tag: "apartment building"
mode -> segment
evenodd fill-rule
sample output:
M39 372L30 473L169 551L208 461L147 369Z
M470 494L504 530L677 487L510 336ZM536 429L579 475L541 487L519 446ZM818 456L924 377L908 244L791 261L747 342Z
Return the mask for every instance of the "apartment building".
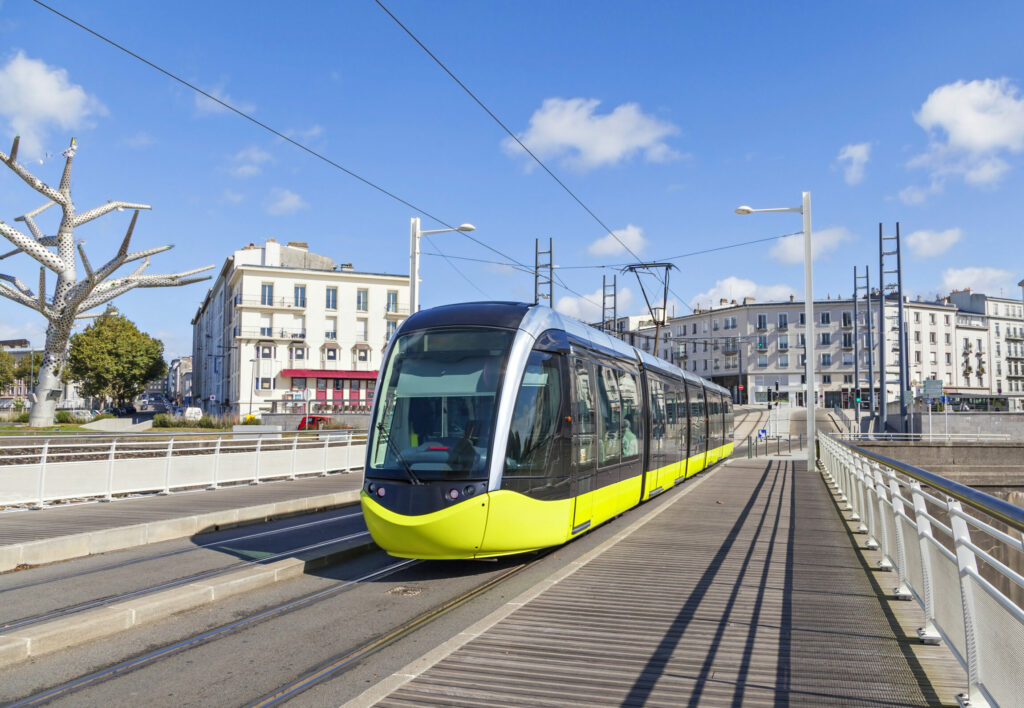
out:
M718 306L673 319L663 328L656 354L732 390L736 401L766 402L769 390L777 387L781 398L795 405L804 405L806 336L815 336L817 379L815 383L820 405L851 407L857 387L855 377L855 336L860 336L862 390L866 399L869 363L874 371L875 393L879 395L878 304L876 299L869 315L865 301L858 304L859 319L855 327L853 299L829 299L814 301L812 327L806 327L804 303L791 296L788 301L760 303L749 297L740 302L722 300ZM927 302L919 300L903 302L912 386L928 378L942 379L947 386L954 385L956 307L943 301ZM895 341L887 341L887 380L896 380ZM642 347L654 352L651 327L640 330L646 336ZM898 396L899 385L894 382L885 387L891 401ZM869 347L867 322L870 315L873 325L873 341ZM889 300L886 309L895 311L897 303Z
M290 242L283 245L271 238L262 247L251 244L228 257L193 319L192 398L209 412L242 415L276 409L298 409L299 404L322 410L342 410L369 405L385 346L409 311L409 276L359 272L349 264L335 264L332 258L310 252L306 242Z
M949 300L958 308L957 342L959 347L958 385L991 394L1008 395L1019 404L1024 394L1024 307L1020 300L991 296L966 289L950 292Z
M191 403L192 391L192 364L193 360L191 356L174 358L168 368L166 389L169 400L176 405L183 406Z

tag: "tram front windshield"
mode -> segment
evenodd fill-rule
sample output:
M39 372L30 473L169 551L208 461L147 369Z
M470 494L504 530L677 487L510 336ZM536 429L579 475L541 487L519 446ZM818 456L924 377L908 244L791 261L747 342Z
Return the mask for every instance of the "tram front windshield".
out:
M452 479L486 479L499 388L514 333L506 330L479 328L418 331L404 334L395 342L383 376L370 433L371 456L367 476L423 482Z

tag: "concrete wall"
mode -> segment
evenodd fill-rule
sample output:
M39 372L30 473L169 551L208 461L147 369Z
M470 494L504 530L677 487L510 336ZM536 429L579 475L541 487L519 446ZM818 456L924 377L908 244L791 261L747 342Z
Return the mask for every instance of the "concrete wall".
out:
M292 431L297 429L299 423L306 414L278 413L264 413L259 417L264 425L271 425L280 426L283 431ZM370 415L363 413L343 413L326 415L336 424L347 425L357 430L366 430L370 423Z
M897 442L861 441L854 444L867 450L881 454L972 487L1024 487L1024 443L1020 442L952 442Z

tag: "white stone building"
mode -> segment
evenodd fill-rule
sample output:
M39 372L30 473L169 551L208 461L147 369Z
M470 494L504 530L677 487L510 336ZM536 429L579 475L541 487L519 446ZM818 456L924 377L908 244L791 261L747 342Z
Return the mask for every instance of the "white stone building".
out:
M401 320L409 315L409 276L358 272L349 264L336 265L330 257L310 253L306 243L290 242L285 246L270 238L263 246L248 245L228 258L193 319L193 399L211 413L249 414L272 410L337 411L368 406L384 349Z
M991 296L966 289L951 292L949 299L958 309L957 341L959 348L958 385L982 393L1010 396L1012 410L1022 410L1021 399L1024 395L1024 306L1019 300Z
M169 399L175 404L181 406L186 405L191 402L192 393L191 389L192 373L192 364L193 360L191 356L174 358L168 367L167 382L167 391Z

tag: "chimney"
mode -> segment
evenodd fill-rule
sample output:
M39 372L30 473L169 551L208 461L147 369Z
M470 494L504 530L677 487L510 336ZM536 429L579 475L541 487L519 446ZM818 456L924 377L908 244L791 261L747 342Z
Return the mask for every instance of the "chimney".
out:
M794 302L795 300L795 296L794 294L790 294L789 299L790 302Z
M743 304L745 305L750 304L755 302L755 298L751 296L745 296L743 299Z
M339 265L339 269L343 271L350 271L354 270L353 264L351 263L343 263Z
M725 298L721 298L720 301L720 306L724 306L728 304L728 300Z

